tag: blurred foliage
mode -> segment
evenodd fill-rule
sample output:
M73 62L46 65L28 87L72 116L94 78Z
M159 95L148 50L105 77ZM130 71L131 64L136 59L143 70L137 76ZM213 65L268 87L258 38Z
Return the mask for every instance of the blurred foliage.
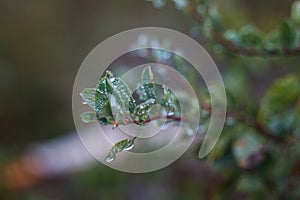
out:
M227 94L228 109L226 125L218 142L206 160L214 171L221 175L222 184L215 187L216 195L212 195L211 199L299 199L299 157L298 151L300 147L299 143L300 78L299 68L300 48L300 30L299 21L300 1L285 2L285 6L289 6L289 15L283 14L275 26L267 30L258 28L255 24L257 19L251 21L238 10L248 10L244 6L251 5L252 1L229 1L237 3L232 6L225 6L226 2L200 0L192 1L181 1L173 0L177 8L193 18L197 23L192 29L192 35L197 38L202 36L206 37L208 47L215 53L217 58L226 60L226 67L222 68ZM266 6L264 15L270 11L268 7L272 7L269 1ZM226 13L223 7L227 7L232 14ZM264 3L257 3L256 8ZM281 4L275 1L274 6ZM177 7L179 3L184 6ZM251 11L256 14L256 9ZM232 11L235 7L238 11ZM232 198L233 194L238 195Z

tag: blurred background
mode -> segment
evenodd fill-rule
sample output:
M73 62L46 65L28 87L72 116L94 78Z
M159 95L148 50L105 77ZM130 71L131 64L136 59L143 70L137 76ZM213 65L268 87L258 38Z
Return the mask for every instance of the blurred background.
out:
M193 19L174 7L173 2L168 2L165 7L158 9L150 2L142 0L117 1L91 0L29 0L25 1L7 0L0 0L0 19L2 26L0 30L0 92L1 96L0 111L0 199L48 200L81 199L182 199L247 199L242 186L249 182L235 182L234 173L215 170L216 165L209 160L199 160L196 155L199 144L195 144L183 157L165 169L146 174L127 174L113 170L95 161L78 142L73 121L71 103L73 83L81 63L89 52L103 40L122 31L139 27L152 26L169 28L194 36L202 44L206 44L206 40L195 34L192 28L196 23ZM226 58L215 55L213 51L209 51L223 74L228 87L241 102L246 103L251 113L273 80L289 73L298 73L299 57L282 59L238 58ZM292 0L286 1L227 0L223 0L220 12L225 25L231 28L237 28L249 22L256 24L263 31L270 31L283 19L289 16ZM74 157L76 161L65 164L63 155L58 159L59 155L63 152ZM224 177L232 181L233 185L224 186ZM67 146L78 146L77 150L68 150ZM265 188L261 183L255 181L257 188ZM291 174L283 174L279 179L284 179ZM45 158L45 154L54 157L54 164L51 158ZM39 158L47 160L46 164L40 162ZM237 183L243 184L237 191ZM224 128L227 134L232 130ZM284 186L281 190L288 190ZM244 95L246 89L249 93ZM56 150L58 143L60 149Z

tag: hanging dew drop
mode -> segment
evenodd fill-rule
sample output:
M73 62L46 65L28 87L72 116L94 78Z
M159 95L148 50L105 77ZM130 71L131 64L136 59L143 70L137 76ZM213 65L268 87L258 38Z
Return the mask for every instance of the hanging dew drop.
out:
M169 117L174 116L175 113L171 111L167 113L169 114L168 115Z
M128 144L128 146L124 148L125 151L129 151L130 150L134 147L134 143L130 143L132 144Z
M115 155L114 155L110 153L106 158L105 161L109 163L115 160L116 159Z

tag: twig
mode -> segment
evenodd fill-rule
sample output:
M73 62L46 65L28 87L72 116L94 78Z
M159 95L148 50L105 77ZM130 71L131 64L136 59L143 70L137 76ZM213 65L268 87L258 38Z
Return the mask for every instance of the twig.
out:
M258 121L255 119L250 118L246 115L244 114L231 111L230 111L226 113L226 117L230 117L240 122L242 122L254 128L261 134L268 138L269 138L278 143L283 141L283 139L277 136L270 131L266 128ZM207 103L203 102L201 104L202 109L206 111L206 112L210 114L211 112L211 105Z
M294 48L286 49L278 49L268 50L264 48L261 48L260 50L249 47L243 47L239 46L233 42L225 38L219 31L214 29L214 27L212 27L211 32L212 39L217 43L221 45L232 52L233 53L243 56L293 56L300 55L300 45ZM186 10L187 15L191 16L194 20L200 24L203 24L204 20L203 20L205 16L203 16L199 15L196 9L197 5L190 3Z

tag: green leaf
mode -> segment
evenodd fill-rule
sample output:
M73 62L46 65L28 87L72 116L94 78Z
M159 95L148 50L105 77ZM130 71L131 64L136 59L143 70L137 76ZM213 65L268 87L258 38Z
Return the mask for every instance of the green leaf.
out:
M160 103L166 110L168 116L170 115L174 115L175 111L180 109L176 109L176 106L178 102L176 97L167 86L163 85L163 95L161 99L160 98Z
M82 113L80 116L83 122L88 123L89 123L93 122L97 120L97 117L95 112L84 112L86 113Z
M110 71L106 71L105 76L101 78L98 84L97 88L87 88L82 91L81 95L83 99L84 103L88 104L92 109L96 111L97 117L101 124L112 124L115 120L119 124L126 124L131 117L130 113L132 113L135 107L135 102L128 87L120 78L113 75Z
M114 121L114 117L113 117L111 108L109 102L106 84L106 77L102 77L99 82L97 88L98 86L98 89L95 95L95 110L97 114L97 117L101 124L105 125L109 123L110 124Z
M291 15L291 19L298 23L300 23L300 1L295 1L292 6Z
M135 101L132 96L132 93L128 87L125 82L118 77L113 75L111 72L107 71L106 76L106 84L108 93L108 97L111 108L115 121L118 123L126 124L128 120L132 119L131 118L131 113L133 113L135 106Z
M224 38L230 41L239 46L241 45L241 40L240 36L238 32L234 30L229 30L231 29L227 30L224 33Z
M83 90L80 94L83 100L84 105L85 104L88 104L91 108L95 110L95 109L96 93L99 92L96 88L87 88Z
M141 77L141 79L142 83L147 84L153 82L153 74L151 68L151 66L147 66L143 71Z
M111 162L116 159L116 154L125 150L126 151L131 150L134 146L134 142L136 138L135 136L134 138L130 139L125 139L118 142L113 146L106 157L106 162Z
M279 30L281 42L282 47L286 49L287 49L291 48L295 46L296 38L296 32L291 22L287 21L285 21L281 23Z
M262 43L261 35L260 34L256 27L252 25L245 25L247 26L242 27L240 31L239 31L241 42L243 46L260 47L260 46Z
M111 107L109 103L107 103L103 105L101 112L101 114L99 113L97 113L97 117L100 122L104 125L108 124L112 124L114 122L114 118Z
M277 52L281 47L281 42L280 35L278 31L274 31L270 33L265 36L263 40L263 45L266 50L270 52Z
M295 126L296 128L297 119L299 119L299 110L297 110L297 103L300 97L300 80L298 76L292 75L288 75L278 80L272 85L263 98L261 103L259 112L258 119L263 125L267 126L270 130L276 134L283 135L290 132Z
M151 68L151 66L147 66L142 72L141 78L141 82L140 85L137 90L137 94L139 95L139 99L142 101L145 101L151 98L156 99L155 89L155 85L153 82L153 74Z
M103 78L99 81L98 88L99 93L98 91L96 94L95 100L96 100L95 104L95 108L96 112L100 115L106 115L103 112L104 107L105 107L109 106L108 93L107 95L106 83L105 78Z
M140 123L138 124L144 125L142 124L150 118L149 114L151 107L151 106L155 104L155 99L151 98L146 101L140 104L135 108L134 113L134 120L138 122Z

